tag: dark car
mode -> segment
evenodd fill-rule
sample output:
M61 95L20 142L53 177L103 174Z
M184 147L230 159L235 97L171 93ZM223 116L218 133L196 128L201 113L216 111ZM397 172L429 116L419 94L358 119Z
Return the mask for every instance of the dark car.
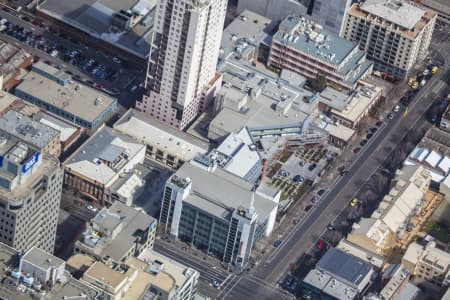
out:
M375 133L378 129L375 127L371 128L370 129L369 131L372 133Z
M304 178L300 175L295 175L293 178L293 182L296 183L302 183L304 182Z
M348 170L344 170L340 172L340 175L343 176L349 173L349 171Z
M374 134L370 133L366 135L366 139L369 139L373 137L373 135Z
M430 119L431 123L436 124L437 123L438 117L436 114L432 114L434 115L431 115Z
M360 146L365 146L367 144L367 140L363 140L360 142Z
M279 247L281 245L282 241L280 240L276 240L273 245L275 248Z
M355 148L354 147L353 151L355 154L360 152L361 148L359 147Z
M304 212L309 212L313 206L312 205L308 205L304 208Z
M316 193L320 196L321 196L325 193L325 189L322 189L320 190Z
M310 171L314 170L317 166L317 164L315 163L313 163L308 166L309 171Z
M379 127L384 123L381 121L377 121L375 125L378 127Z
M329 223L327 227L328 230L330 231L334 231L335 229L335 224L332 222L333 223Z

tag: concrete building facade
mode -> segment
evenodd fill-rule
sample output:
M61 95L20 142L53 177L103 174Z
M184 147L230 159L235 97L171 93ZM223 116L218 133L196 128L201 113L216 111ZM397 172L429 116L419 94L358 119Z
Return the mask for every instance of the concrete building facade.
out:
M65 269L66 264L63 260L37 247L33 247L25 252L12 248L0 242L0 276L2 283L0 286L0 297L4 299L26 300L33 299L40 299L44 300L51 299L99 299L100 295L99 291L91 285L82 282L72 277Z
M195 1L179 0L175 1L159 0L156 9L153 37L146 82L149 93L136 103L136 108L151 115L172 126L184 130L206 107L220 83L220 76L216 74L216 69L227 4L226 0L207 0Z
M313 299L358 299L370 285L374 271L373 267L369 263L349 254L336 249L337 248L330 248L317 263L314 269L309 272L302 282L303 295Z
M439 286L448 286L450 282L450 253L437 247L433 241L424 246L415 242L410 244L405 254L402 259L402 263L408 270L422 281L428 281Z
M134 109L129 109L114 125L114 130L130 137L146 145L146 151L145 155L146 159L153 160L166 165L173 169L177 169L185 162L190 160L199 154L203 154L207 152L209 148L209 144L203 140L184 132L178 131L157 119Z
M91 220L90 224L75 244L74 253L87 255L97 260L102 260L108 263L119 263L124 262L130 257L136 257L142 253L145 249L151 249L155 240L157 220L144 212L128 206L120 202L116 201L111 207L100 210L95 217Z
M332 0L334 1L326 0L315 0L311 11L311 19L318 23L323 25L325 29L335 34L339 35L343 26L344 17L347 10L350 6L353 0Z
M57 157L59 157L61 153L60 132L27 116L21 114L12 110L10 110L0 117L0 132L13 135L24 142L33 146L41 152Z
M357 42L351 42L323 29L322 25L313 22L304 17L297 16L295 17L288 17L281 22L278 32L274 34L271 47L268 64L273 67L281 69L285 68L298 73L310 79L316 78L319 74L324 75L329 83L343 89L350 90L356 88L359 80L363 79L372 72L372 62L366 59L364 52L359 49Z
M340 35L350 41L358 42L360 49L367 53L368 58L374 61L374 70L380 71L393 77L401 79L405 78L413 66L425 58L430 44L437 17L436 13L422 8L406 1L376 0L367 0L358 4L353 4L346 14L344 25Z
M35 246L52 254L54 247L62 185L63 173L58 160L54 157L40 152L35 148L22 142L14 137L3 134L0 139L0 241L14 248L25 251Z
M185 164L167 181L164 192L160 216L160 229L174 239L178 239L190 244L210 255L217 257L230 267L242 270L248 263L254 242L263 236L267 236L273 231L280 194L279 190L269 195L255 189L253 184L225 171L208 161L195 161Z
M109 263L105 261L97 261L85 255L77 254L71 257L67 262L68 267L72 274L79 276L81 281L85 282L100 290L104 297L108 299L123 300L145 299L178 300L192 300L195 298L199 276L199 272L193 269L180 264L152 250L145 250L138 258L134 257L127 258L126 261L120 264Z
M259 1L251 0L238 0L237 11L239 13L246 9L257 13L271 19L275 21L279 21L283 19L289 15L305 15L310 13L314 0L257 0Z
M125 135L114 131L110 127L102 126L64 162L64 186L73 188L78 192L91 199L103 203L105 200L105 192L115 181L126 173L132 171L136 165L143 162L145 158L145 145Z
M55 115L75 124L91 130L95 130L111 117L117 106L117 99L112 97L93 88L73 81L70 75L62 71L48 65L42 62L39 62L33 65L33 69L24 77L22 82L16 87L15 94L19 97Z

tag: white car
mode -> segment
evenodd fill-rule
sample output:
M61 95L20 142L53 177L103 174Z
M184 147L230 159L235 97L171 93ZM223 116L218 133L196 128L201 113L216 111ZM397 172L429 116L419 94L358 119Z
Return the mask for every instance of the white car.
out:
M86 206L87 209L92 212L96 212L98 210L96 208L91 205Z
M53 50L50 54L50 56L55 57L58 53L58 51L57 50Z
M400 108L400 107L401 106L397 105L393 108L393 112L397 112L395 113L399 112Z

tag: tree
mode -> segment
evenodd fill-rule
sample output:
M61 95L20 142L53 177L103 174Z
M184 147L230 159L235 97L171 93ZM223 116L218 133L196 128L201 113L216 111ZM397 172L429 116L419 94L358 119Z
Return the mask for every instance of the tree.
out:
M327 86L327 81L325 76L321 74L317 74L316 78L311 81L311 87L314 91L318 92L322 92Z

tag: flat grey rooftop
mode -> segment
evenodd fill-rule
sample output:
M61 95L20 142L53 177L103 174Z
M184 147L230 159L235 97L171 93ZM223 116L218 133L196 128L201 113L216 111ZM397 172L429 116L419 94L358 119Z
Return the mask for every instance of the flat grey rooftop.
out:
M348 101L349 95L346 94L336 90L330 87L328 87L319 94L319 101L327 105L328 106L338 110L341 111L345 108Z
M52 174L60 165L59 160L53 156L42 152L39 157L38 164L34 165L33 170L27 177L23 178L21 182L16 187L11 190L1 187L0 190L0 201L4 204L9 202L14 203L18 201L21 202L34 193L33 185L45 175ZM0 155L3 156L9 155L16 150L24 151L25 155L23 159L17 158L17 162L21 164L25 162L29 158L36 153L35 147L25 145L25 144L13 136L2 134L0 137ZM17 175L8 171L5 167L1 172L0 177L12 181ZM15 159L12 154L11 160Z
M227 26L223 32L222 37L220 57L224 59L227 58L234 53L239 54L243 53L248 46L257 46L261 43L265 43L271 39L270 32L276 24L269 19L249 10L245 10ZM269 42L267 46L271 46Z
M63 280L48 291L45 296L40 295L30 288L24 293L18 291L16 280L6 274L6 270L13 270L19 268L19 255L18 251L0 242L0 276L3 280L0 286L0 296L4 299L24 300L25 299L66 299L74 299L81 298L80 295L85 295L84 299L95 299L100 293L95 288L73 278L71 276L68 272L65 272ZM47 262L38 262L43 258L50 258L52 262L59 263L64 263L64 261L50 254L36 248L34 249L30 255L29 259L37 262L45 267ZM34 291L31 293L28 291Z
M417 6L411 4L407 1L399 0L366 0L360 7L360 9L374 15L389 21L400 26L408 29L412 29L420 20L425 13L425 10Z
M331 275L341 281L353 287L354 288L358 288L359 285L363 280L372 270L372 266L368 263L358 258L346 253L331 247L319 261L316 266L316 268Z
M113 98L108 95L88 86L79 84L69 79L66 84L62 85L32 70L24 77L22 82L16 88L16 93L20 92L32 96L49 105L54 106L87 122L92 122L108 110L110 106L117 102L117 99ZM24 99L30 102L32 102L28 99Z
M135 234L139 230L146 231L150 225L157 220L144 212L128 206L118 201L115 201L110 208L101 210L92 221L100 226L112 230L122 223L122 229L114 239L108 241L103 239L97 244L99 248L94 248L97 254L101 254L103 256L110 256L115 261L120 261L125 255L137 238Z
M273 39L279 42L290 46L326 62L331 64L338 65L342 63L343 61L358 44L347 40L320 28L317 24L301 16L286 17L280 25L278 32L273 37Z
M306 90L299 86L294 86L290 83L298 84L303 81L299 78L292 78L286 74L284 79L275 78L265 73L239 62L233 62L227 61L220 64L220 70L223 74L223 81L224 83L218 93L223 98L226 103L223 110L212 120L211 127L228 133L239 131L242 127L247 126L252 129L269 128L300 127L313 108L315 103L314 97L313 93ZM254 92L255 96L249 96L250 92Z
M151 10L155 6L156 0L76 0L47 0L42 2L38 10L50 16L100 39L107 41L114 45L130 52L143 58L147 57L150 47L150 33L154 22L152 22L154 11L143 17L141 22L137 22L128 32L117 34L111 32L112 22L114 14L122 10L129 11L133 9L137 3L142 2Z
M172 155L176 155L186 161L190 160L199 153L204 154L209 150L209 144L202 140L190 134L175 129L152 117L147 114L138 111L134 109L129 109L114 125L114 129L135 139L158 148L163 149Z
M189 163L186 163L174 174L182 178L190 178L192 183L192 189L191 193L185 200L188 204L198 207L206 212L223 219L228 220L234 210L241 208L248 208L251 200L253 184L250 183L241 178L219 168L212 172L207 171ZM256 193L255 198L255 210L258 215L258 222L264 221L267 217L278 204L261 196Z
M114 168L111 166L116 162L116 158L125 153L123 160L128 161L135 158L134 157L146 146L123 134L113 131L111 127L103 126L98 130L64 162L64 166L81 175L95 180L100 183L107 184L119 173L123 171L124 163ZM112 165L108 166L104 161L108 162Z
M23 257L23 261L24 260L43 269L47 270L49 268L57 268L61 265L65 263L64 260L63 260L48 253L38 248L34 247L28 251Z
M43 124L17 112L10 110L0 118L0 129L10 134L14 135L27 143L35 146L40 149L45 147L60 134L57 130Z

